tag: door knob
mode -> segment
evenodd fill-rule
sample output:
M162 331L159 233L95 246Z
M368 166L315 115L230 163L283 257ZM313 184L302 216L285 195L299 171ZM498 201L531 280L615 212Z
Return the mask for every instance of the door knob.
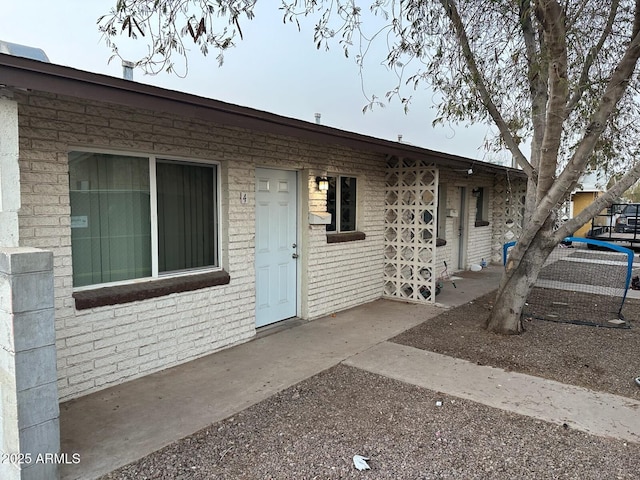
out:
M300 256L296 253L293 253L292 256L293 259L296 259Z

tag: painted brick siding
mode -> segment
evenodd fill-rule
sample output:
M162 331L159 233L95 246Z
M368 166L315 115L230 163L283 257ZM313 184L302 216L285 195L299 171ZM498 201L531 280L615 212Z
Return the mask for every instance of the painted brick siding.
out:
M309 246L308 275L309 287L308 298L309 318L315 318L330 313L346 309L381 297L383 284L384 210L384 178L385 164L382 159L359 155L355 155L350 158L336 159L337 163L326 167L330 176L339 174L357 177L357 195L358 199L356 228L367 236L364 240L341 243L327 243L326 226L312 226L309 230ZM326 195L318 191L310 203L310 209L326 210ZM310 190L315 186L315 176L313 181Z
M315 318L380 298L382 294L383 279L382 275L384 240L384 179L386 164L384 158L355 152L351 155L329 156L322 170L312 171L309 178L309 211L326 211L326 193L317 191L315 180L316 176L327 175L343 175L357 177L357 208L356 229L367 236L364 240L341 243L328 243L325 225L310 225L308 231L308 278L308 318Z
M468 189L469 205L468 237L466 263L465 268L469 268L474 264L480 264L483 259L488 263L491 263L492 236L493 220L493 198L494 194L493 185L494 181L492 176L474 174ZM485 205L488 209L485 218L489 223L489 225L483 226L475 226L476 218L477 204L476 199L472 194L472 189L478 187L483 188L486 197Z
M45 94L17 94L19 106L21 195L22 205L19 215L20 245L50 250L54 253L55 298L60 400L67 400L178 364L247 340L255 334L254 236L255 232L255 166L298 170L303 188L300 219L302 288L301 309L303 318L314 318L381 297L382 282L384 160L381 156L323 144L304 143L292 138L260 134L163 114ZM161 154L220 162L222 266L230 273L231 282L226 285L115 306L76 311L73 298L70 215L68 180L68 150L82 147L148 154ZM326 208L326 197L315 188L315 175L328 174L357 175L359 204L358 229L366 234L365 240L339 244L327 244L324 226L308 226L306 213ZM249 194L247 204L240 203L241 192Z
M438 220L445 223L445 233L444 238L447 244L436 248L436 271L440 272L444 267L444 261L446 261L450 272L467 269L473 264L479 264L483 258L489 263L492 259L492 231L494 227L494 204L493 200L494 194L493 179L490 175L474 174L470 176L461 177L459 172L443 168L439 172L440 186L446 190L444 197L446 204L444 211L450 210L457 210L460 216L456 218L447 216ZM489 226L475 227L476 213L476 200L471 191L477 187L483 187L488 198L486 204L489 208L487 218ZM462 223L466 236L461 243L464 250L463 263L459 266L458 249L458 222ZM465 216L461 210L460 187L466 188Z

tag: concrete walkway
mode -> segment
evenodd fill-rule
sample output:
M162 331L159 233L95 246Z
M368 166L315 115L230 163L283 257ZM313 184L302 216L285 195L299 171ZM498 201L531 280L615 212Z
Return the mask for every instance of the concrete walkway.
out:
M382 342L361 353L347 359L344 364L442 393L470 400L496 408L558 424L565 423L573 428L591 434L640 443L640 402L629 398L590 390L520 373L510 372L498 368L477 365L468 361L389 342Z
M387 342L392 337L441 313L443 305L453 306L465 303L496 288L501 271L500 267L491 267L478 273L464 272L456 282L456 289L448 281L438 299L440 306L422 306L381 300L311 322L298 322L297 326L263 332L260 338L192 362L78 399L61 405L61 433L62 453L80 453L81 461L78 465L64 465L61 469L61 479L93 479L140 458L198 430L232 415L282 390L341 362L373 372L503 409L571 425L591 433L640 441L640 420L635 420L640 404L629 399L591 392L542 379L507 372Z

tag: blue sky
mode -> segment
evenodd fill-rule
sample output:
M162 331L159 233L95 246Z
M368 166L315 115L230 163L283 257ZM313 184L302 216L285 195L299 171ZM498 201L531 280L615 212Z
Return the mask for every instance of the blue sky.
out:
M243 24L244 39L226 53L224 65L219 68L214 53L204 58L195 48L189 57L189 71L186 79L163 73L153 76L144 75L136 69L133 80L313 122L315 112L322 113L322 124L395 141L400 133L406 142L423 147L485 161L505 161L509 155L486 154L482 147L483 140L490 128L485 125L468 126L456 125L434 128L430 125L434 116L433 93L424 89L412 93L414 98L407 115L398 101L362 114L362 109L367 102L363 93L358 69L353 59L347 59L337 44L329 52L315 49L311 24L305 25L300 33L294 25L283 24L276 0L258 2L255 20ZM42 48L53 63L114 76L121 76L123 70L118 59L108 64L111 52L101 39L96 23L98 17L108 12L116 0L31 0L5 2L0 20L0 40ZM376 54L383 59L385 51L373 52L363 76L367 93L381 97L395 85L395 76L373 60Z

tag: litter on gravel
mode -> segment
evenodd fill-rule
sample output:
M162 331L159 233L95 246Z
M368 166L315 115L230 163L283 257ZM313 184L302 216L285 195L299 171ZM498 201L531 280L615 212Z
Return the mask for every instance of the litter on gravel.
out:
M360 471L366 470L370 470L370 466L368 465L367 461L370 460L368 457L364 457L360 455L355 455L353 458L353 462L356 469Z

